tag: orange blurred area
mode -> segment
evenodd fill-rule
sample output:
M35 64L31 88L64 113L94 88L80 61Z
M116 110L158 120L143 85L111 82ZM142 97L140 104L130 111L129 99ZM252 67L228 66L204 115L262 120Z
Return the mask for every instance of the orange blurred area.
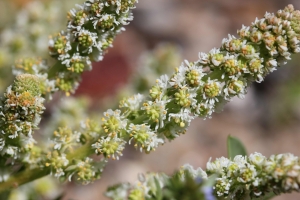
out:
M33 0L12 0L9 2L19 7L23 7L24 6L28 3L32 1Z

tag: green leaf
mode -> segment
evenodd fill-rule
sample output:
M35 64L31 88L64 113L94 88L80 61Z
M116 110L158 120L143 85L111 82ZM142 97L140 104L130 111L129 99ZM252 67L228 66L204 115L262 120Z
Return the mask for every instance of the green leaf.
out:
M217 174L213 174L211 175L210 175L206 181L205 181L203 186L209 187L213 187L215 183L217 177L218 179L219 175Z
M10 195L11 191L12 190L7 190L9 191L4 191L0 193L0 199L8 199Z
M64 65L62 64L60 63L62 62L56 62L50 69L48 73L48 78L52 78L56 76L55 75L63 69L64 69Z
M156 189L156 198L157 200L161 200L163 198L162 189L158 180L155 176L154 178L157 191Z
M244 146L241 141L237 138L229 135L227 139L227 145L228 157L229 159L233 159L236 155L241 155L246 156L247 154L246 150Z

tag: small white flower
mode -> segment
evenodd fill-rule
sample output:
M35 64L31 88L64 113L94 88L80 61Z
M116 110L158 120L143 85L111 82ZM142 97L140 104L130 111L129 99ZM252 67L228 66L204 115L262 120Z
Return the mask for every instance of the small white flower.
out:
M158 79L156 81L157 85L162 89L162 96L163 96L169 87L169 77L167 75L163 75Z
M218 66L220 65L222 61L216 59L215 55L220 54L220 49L218 48L214 48L209 52L209 56L211 59L211 61L214 66Z
M211 105L211 106L215 106L215 103L219 101L217 97L217 96L221 94L221 82L220 82L216 79L217 80L212 80L211 81L210 76L207 81L204 84L202 95L204 100L205 100L205 103ZM209 87L209 88L213 87L215 92L216 93L211 96L208 95L205 90Z
M127 99L126 100L122 105L121 107L126 107L130 109L130 111L136 111L140 109L142 103L145 98L143 95L139 94L138 94L136 95L135 95Z
M86 47L87 49L82 52L85 53L87 52L88 54L92 53L93 49L93 47L95 47L99 50L101 50L102 44L98 42L98 38L97 33L92 32L83 28L81 29L77 32L76 31L75 35L77 38L81 37L85 37L89 39L90 41L91 39L91 46ZM78 48L77 51L79 51Z
M267 158L260 153L255 152L254 154L250 154L249 158L248 156L250 162L259 167L261 167L264 163L266 159Z
M201 52L200 51L198 55L199 59L198 61L200 64L204 64L204 65L208 64L209 60L209 58L208 54Z
M206 165L207 171L213 172L214 173L218 173L222 174L224 169L222 168L228 168L229 166L232 162L228 159L224 157L220 157L222 158L217 158L215 161L211 162L211 157L209 160Z
M104 118L101 120L105 123L106 122L112 117L116 119L118 124L118 129L126 129L127 121L124 116L121 115L121 111L117 109L118 110L114 110L110 109L105 112L104 113Z
M62 168L57 168L55 172L54 176L58 178L65 175L65 174Z
M168 120L171 121L171 120L175 122L176 123L178 123L180 127L185 128L187 128L190 124L190 122L196 117L192 116L190 109L182 108L179 113L169 113L169 117Z
M155 101L149 101L143 104L142 110L145 110L149 118L149 121L153 121L156 123L155 130L164 126L164 121L166 118L167 111L165 107L168 101L162 100L157 100ZM157 114L158 116L155 115Z
M177 70L177 71L171 78L169 82L171 86L176 87L184 87L186 85L186 81L184 80L186 80L185 75L188 69L182 64Z
M16 157L18 152L18 148L13 146L8 146L6 149L6 154L10 155L12 157Z
M141 153L144 147L148 152L152 150L155 150L158 146L159 145L164 143L164 140L160 138L158 138L156 133L150 128L151 127L144 124L140 125L129 124L130 137L129 144L130 144L132 140L135 142L135 146L138 147L139 145Z
M119 156L123 156L122 151L124 150L126 142L122 139L117 137L101 137L97 142L91 145L94 150L95 148L95 153L100 154L104 154L106 157L114 159L119 160ZM113 152L109 149L107 149L107 146L111 145L109 144L117 145L117 148L112 150L114 150L114 152Z
M229 193L230 188L232 180L227 179L227 177L225 176L220 177L222 178L216 178L216 186L213 187L216 191L217 195L220 196L224 196L224 195ZM218 188L217 191L216 188L217 188Z

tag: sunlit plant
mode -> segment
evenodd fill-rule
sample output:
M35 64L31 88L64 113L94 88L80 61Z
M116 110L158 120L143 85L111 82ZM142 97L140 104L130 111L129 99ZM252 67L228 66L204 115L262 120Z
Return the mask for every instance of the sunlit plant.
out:
M51 175L62 181L73 181L88 184L100 178L105 166L111 159L117 160L122 156L126 144L132 145L140 152L150 153L168 141L172 141L184 134L194 118L210 118L217 108L228 102L235 96L243 99L251 82L262 82L266 76L291 59L291 55L300 52L300 13L290 5L274 14L266 13L263 18L255 20L251 26L243 26L238 32L238 37L230 35L223 40L219 48L214 48L207 53L199 53L199 59L195 61L184 60L176 69L171 76L165 75L157 77L156 84L149 88L148 94L136 94L121 100L118 109L109 109L98 117L87 116L84 110L84 102L73 102L72 105L80 104L83 109L70 113L77 118L69 125L66 113L58 110L70 108L62 106L56 111L57 117L48 123L52 134L47 140L51 142L36 141L33 136L38 127L45 108L45 102L51 101L53 93L63 92L67 96L74 92L80 83L82 72L92 69L92 62L101 61L107 49L111 47L115 36L125 30L125 26L133 20L132 9L136 7L137 0L88 0L69 11L67 26L64 30L50 37L48 47L50 55L56 61L51 67L46 60L38 58L25 58L17 60L12 70L15 77L13 83L8 86L1 99L0 116L0 167L0 192L3 198L8 197L13 189L23 184L27 184L44 176ZM259 153L247 155L243 146L236 138L228 137L228 158L218 158L214 161L208 161L206 170L196 169L187 164L172 176L152 173L139 176L139 184L121 184L109 188L105 196L115 199L129 199L133 200L146 199L248 199L256 198L267 199L275 195L299 190L300 182L300 159L292 154L279 154L267 158Z

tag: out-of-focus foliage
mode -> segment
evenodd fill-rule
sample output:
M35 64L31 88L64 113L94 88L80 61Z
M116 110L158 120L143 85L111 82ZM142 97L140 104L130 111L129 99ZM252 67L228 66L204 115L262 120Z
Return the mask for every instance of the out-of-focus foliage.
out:
M11 67L14 65L16 60L28 57L39 57L43 58L48 57L48 36L64 28L67 21L66 18L66 14L70 7L81 1L77 0L48 0L44 1L38 0L26 2L24 1L1 1L0 4L1 15L0 20L0 92L3 93L4 89L8 86L12 79Z

